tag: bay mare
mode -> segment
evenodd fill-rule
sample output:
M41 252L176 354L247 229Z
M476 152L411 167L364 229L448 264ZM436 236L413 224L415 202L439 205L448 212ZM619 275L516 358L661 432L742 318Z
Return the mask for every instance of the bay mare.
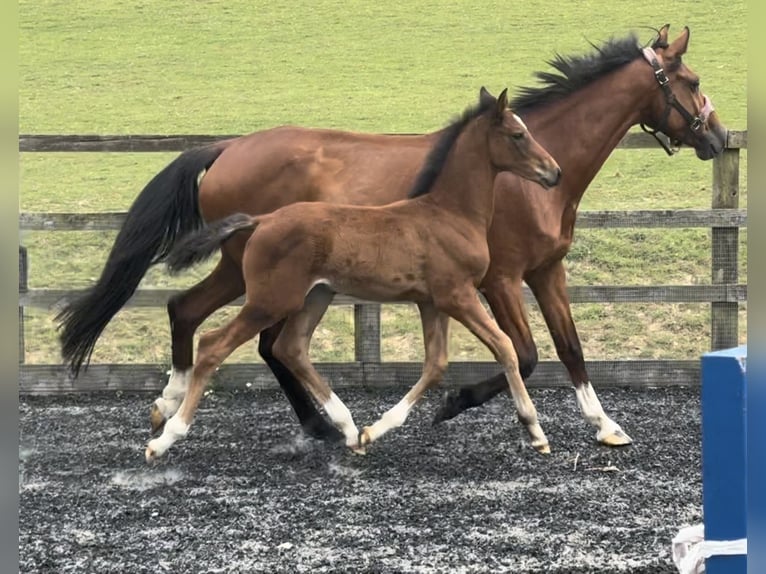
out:
M510 339L493 321L475 292L489 265L487 234L494 211L494 180L498 173L508 170L550 188L560 180L560 170L554 159L531 137L523 122L507 108L506 90L496 99L482 88L479 105L469 109L446 130L426 160L408 199L383 206L359 206L314 202L297 202L265 215L234 214L187 236L168 254L168 268L180 271L219 251L221 244L243 231L248 238L242 258L242 271L245 283L245 301L237 316L224 326L201 334L189 386L177 412L167 420L161 435L148 443L145 456L149 462L162 455L177 439L186 436L200 400L212 374L235 349L275 323L286 319L285 332L304 333L312 316L311 304L318 299L323 311L335 292L375 301L411 301L417 304L421 315L426 352L422 376L402 400L373 425L359 432L349 410L313 368L307 353L298 352L284 356L287 365L342 432L347 446L358 451L401 423L426 390L440 382L447 365L448 322L451 317L461 322L490 349L504 368L520 421L526 426L533 447L545 453L550 449L520 374L517 357Z
M586 420L596 428L598 441L612 446L630 443L630 437L605 413L590 382L568 298L563 260L571 246L579 201L610 153L633 125L666 134L674 144L691 146L702 161L720 155L726 143L726 130L700 87L700 78L684 62L691 34L686 28L671 42L668 36L669 26L662 26L654 40L644 48L633 34L607 41L590 54L556 57L551 63L554 70L537 73L542 86L523 89L510 103L537 139L554 156L564 172L560 183L548 193L539 193L537 185L510 174L500 174L495 183L495 216L489 232L490 266L480 287L499 325L513 339L523 377L529 377L537 363L537 352L524 309L522 283L526 282L536 298L560 357L573 383L578 404ZM131 297L150 265L163 261L177 240L206 223L238 212L261 214L298 201L323 201L342 204L380 205L405 198L427 154L444 130L424 135L395 136L281 126L183 153L149 182L131 206L97 283L60 312L62 355L76 375L87 362L103 329ZM171 329L172 370L169 382L152 407L152 426L155 431L177 410L191 376L194 332L208 315L246 292L240 266L245 240L235 236L223 245L221 259L208 277L167 303ZM337 438L338 432L320 413L284 361L283 353L301 344L281 336L282 322L261 332L258 350L275 375L307 433L319 438ZM434 420L443 420L481 403L507 388L504 374L450 393Z

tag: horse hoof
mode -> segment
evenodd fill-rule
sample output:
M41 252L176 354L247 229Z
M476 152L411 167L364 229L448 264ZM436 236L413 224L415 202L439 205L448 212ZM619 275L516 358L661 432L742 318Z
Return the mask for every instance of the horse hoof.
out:
M151 447L147 446L145 450L145 458L147 463L150 464L156 461L158 457L156 453Z
M164 416L156 404L152 404L150 411L151 435L156 435L164 427L166 420Z
M350 449L353 454L363 456L367 454L366 448L362 446L357 445L355 446L350 447Z
M453 418L462 412L459 402L459 394L449 392L445 392L441 405L433 417L432 424L434 426L446 420Z
M548 443L542 445L534 446L535 450L541 454L542 454L546 455L551 453L551 451L550 447Z
M598 440L601 444L612 447L623 446L629 445L633 442L630 436L620 429L619 429L606 436L598 438Z
M342 441L344 437L343 433L334 426L323 419L318 419L307 422L302 427L305 434L314 439L324 441L330 443L336 443Z

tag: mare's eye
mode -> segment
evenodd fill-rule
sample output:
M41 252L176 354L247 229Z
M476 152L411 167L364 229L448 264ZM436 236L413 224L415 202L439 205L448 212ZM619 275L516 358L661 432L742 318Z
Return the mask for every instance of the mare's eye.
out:
M697 81L694 81L690 82L690 87L692 92L694 93L698 93L700 88L700 83L697 79Z
M526 133L522 132L515 132L510 135L510 136L513 140L517 140L518 141L524 139Z

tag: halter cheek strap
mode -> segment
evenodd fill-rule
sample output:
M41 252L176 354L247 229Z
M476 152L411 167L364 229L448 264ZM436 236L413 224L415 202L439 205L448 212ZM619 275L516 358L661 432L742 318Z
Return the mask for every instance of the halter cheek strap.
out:
M666 98L667 105L659 124L659 129L652 129L641 123L641 128L655 138L670 156L678 149L680 143L669 145L658 136L658 132L664 131L667 126L667 119L671 111L671 107L675 108L684 119L688 129L696 135L703 127L714 110L712 103L707 96L703 95L703 105L696 117L691 115L676 98L670 86L668 78L659 62L655 52L650 46L642 49L643 58L653 67L655 77Z

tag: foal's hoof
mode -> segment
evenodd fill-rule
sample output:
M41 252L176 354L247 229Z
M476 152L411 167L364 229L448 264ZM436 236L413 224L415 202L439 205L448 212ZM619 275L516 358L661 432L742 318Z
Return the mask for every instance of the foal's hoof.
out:
M435 414L432 421L432 425L436 425L446 420L453 418L462 412L463 408L460 404L460 398L458 393L449 391L444 394L441 405Z
M546 455L551 453L550 445L547 443L542 445L533 446L538 453Z
M634 441L625 432L619 429L606 436L602 437L597 437L598 441L602 444L610 447L625 446L630 444Z
M147 446L145 450L145 458L147 463L150 464L154 462L159 458L156 452L151 447Z
M158 433L164 427L166 420L164 416L156 404L152 404L150 411L151 434L152 436Z

